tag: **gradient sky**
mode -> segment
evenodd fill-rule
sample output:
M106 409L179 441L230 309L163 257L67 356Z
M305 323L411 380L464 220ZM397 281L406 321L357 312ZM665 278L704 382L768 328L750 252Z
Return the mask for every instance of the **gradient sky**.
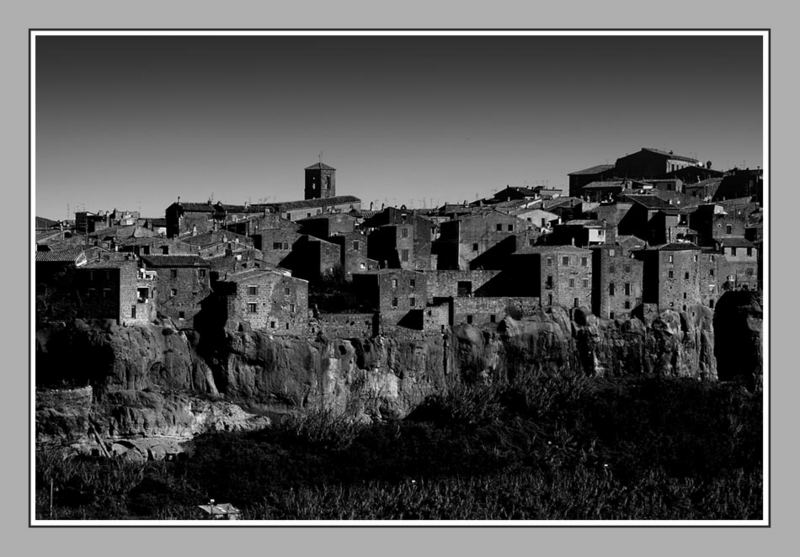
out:
M302 199L304 167L317 162L321 150L324 162L337 168L337 193L359 196L367 207L370 201L425 206L486 196L506 185L567 185L567 172L606 162L648 146L712 161L716 169L762 165L762 50L760 37L79 37L37 37L36 58L36 215L60 219L77 210L140 210L144 216L161 216L173 200L204 201L211 197L229 203Z

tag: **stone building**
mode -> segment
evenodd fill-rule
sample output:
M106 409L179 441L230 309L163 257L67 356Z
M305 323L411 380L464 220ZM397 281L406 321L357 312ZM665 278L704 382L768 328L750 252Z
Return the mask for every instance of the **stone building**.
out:
M156 301L157 285L155 272L140 269L133 255L128 258L90 262L75 270L75 290L78 296L78 315L85 318L98 319L111 319L123 325L151 322L156 316L157 305Z
M417 328L421 327L422 310L427 305L427 275L423 272L398 269L381 269L366 273L357 273L353 275L353 285L363 301L362 309L379 313L383 322L402 325L410 321L416 321L410 313L415 312L419 314L420 323Z
M689 305L702 304L708 299L708 294L700 287L708 280L701 266L701 251L698 246L688 243L671 243L646 249L641 252L643 264L643 282L642 293L643 303L654 304L658 310L672 309L678 311L686 311Z
M223 230L208 231L204 233L182 238L183 243L187 244L195 249L195 253L203 258L207 258L238 253L253 248L253 242L252 238L223 229Z
M371 258L367 257L367 237L359 232L350 232L348 233L338 233L328 237L330 243L338 245L340 249L341 261L340 265L344 272L345 280L352 280L352 274L362 272L379 269L379 262Z
M591 307L592 277L591 250L568 245L523 247L511 257L507 272L513 279L508 295L539 298L543 306L560 305L567 308L584 306Z
M223 322L226 330L236 331L248 327L254 330L262 330L277 334L301 334L306 331L308 323L308 282L293 276L289 273L271 269L248 269L221 276L214 286L214 297L218 302L215 307L222 314L217 317Z
M194 318L201 308L201 302L211 294L210 281L210 264L196 255L152 255L141 257L144 269L157 271L157 300L158 312L170 318L181 328L194 328Z
M759 250L755 243L743 238L730 237L718 240L718 250L724 257L726 264L725 281L721 287L726 290L738 290L742 289L755 290L759 289Z
M245 220L254 215L263 214L270 211L266 205L232 205L219 202L214 203L210 200L204 203L192 202L181 202L179 197L176 202L167 207L165 211L165 217L167 225L167 236L171 238L188 234L200 234L224 228L234 223Z
M463 297L450 299L450 325L468 324L478 326L489 326L500 323L507 316L518 319L531 314L540 306L540 298L532 297Z
M569 184L569 195L575 197L582 197L582 188L589 183L608 180L614 177L614 165L608 164L602 164L581 170L572 172L568 174Z
M436 225L434 221L403 208L388 207L364 221L360 227L369 235L368 257L387 267L417 270L433 269L432 258L432 242Z
M314 216L297 221L300 233L309 235L327 240L332 236L338 234L348 234L354 232L357 220L355 216L349 213L330 213L318 216Z
M426 272L427 299L433 303L439 303L451 298L460 297L468 297L499 296L504 294L502 286L498 285L498 276L502 274L500 270L434 270Z
M320 161L319 162L305 168L305 200L336 197L336 169Z
M346 213L352 211L358 211L361 207L361 200L354 196L348 195L317 198L311 198L303 200L271 203L266 206L286 220L294 221L312 217L326 213Z
M673 153L651 148L642 148L641 151L618 158L615 164L614 172L616 177L637 179L650 178L664 178L669 173L691 166L696 166L700 163L697 159Z
M741 238L745 237L750 215L758 209L758 205L751 202L748 197L734 200L700 205L689 214L689 226L696 231L699 245L704 246L714 246L717 241L729 238Z
M592 250L592 313L600 317L610 319L626 316L642 302L643 261L634 258L633 254L617 243L595 246Z
M461 216L456 219L441 223L440 228L440 236L437 242L438 262L438 269L501 269L509 255L517 250L517 234L526 231L529 226L527 222L513 216L505 214L493 209L481 209L472 214Z

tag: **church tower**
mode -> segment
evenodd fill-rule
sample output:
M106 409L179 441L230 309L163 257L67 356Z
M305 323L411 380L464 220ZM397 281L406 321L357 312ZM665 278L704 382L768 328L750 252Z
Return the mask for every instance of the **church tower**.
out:
M335 168L325 164L320 162L305 168L305 200L314 199L335 197Z

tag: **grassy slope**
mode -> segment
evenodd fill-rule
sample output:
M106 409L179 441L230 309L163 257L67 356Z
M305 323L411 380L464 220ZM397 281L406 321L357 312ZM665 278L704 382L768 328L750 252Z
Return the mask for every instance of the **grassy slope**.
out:
M761 516L761 398L731 385L647 378L611 382L597 379L535 380L511 386L459 388L444 396L433 397L405 420L361 428L323 413L260 432L243 434L215 434L196 438L194 456L174 462L138 464L92 459L74 459L62 462L43 454L37 457L37 511L47 519L50 478L57 487L54 518L197 518L195 506L211 497L241 507L246 518L263 519L751 519Z

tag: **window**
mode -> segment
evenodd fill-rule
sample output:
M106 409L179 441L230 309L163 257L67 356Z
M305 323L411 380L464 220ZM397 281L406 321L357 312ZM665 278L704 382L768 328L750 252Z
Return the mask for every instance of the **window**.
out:
M105 299L109 299L111 296L111 289L109 288L103 288L102 291L102 298Z
M610 313L609 311L609 317L610 319L614 319L615 318L615 314L612 310Z
M669 263L673 263L673 255L669 255L668 257L668 261Z
M609 296L614 296L615 294L615 287L614 283L610 283L609 286Z
M408 236L408 228L402 227L401 230L401 237L403 238L407 238Z
M291 295L291 289L287 287L287 288L284 289L285 296L286 295L288 296Z
M575 280L572 278L570 278L569 281L569 286L570 288L574 288L575 286Z
M270 321L270 328L275 329L277 324L276 323L275 321Z
M745 271L746 275L751 276L753 275L753 268L747 268Z
M398 297L397 299L396 297L392 299L391 304L392 307L395 308L398 306Z
M409 250L407 249L402 249L401 252L401 261L403 262L407 262L409 259Z
M352 249L356 251L357 251L360 249L360 245L359 241L353 241L352 245L353 247Z
M496 316L495 314L491 314L490 317L490 321L491 323L495 323L496 321Z
M149 297L149 288L145 287L141 288L137 288L138 295L138 300L140 303L144 303Z
M583 279L582 284L583 284L583 288L588 288L589 286L589 280L587 279Z
M624 268L624 272L626 273L630 273L631 271L631 266L629 265L625 265Z
M502 224L498 223L497 225L496 223L496 230L498 231L502 231Z
M292 218L291 213L286 213L286 219L288 220L292 220Z
M313 213L309 212L307 213L307 217L311 217L313 215L311 214Z
M247 306L248 309L248 313L257 313L257 304L255 303L248 303Z
M290 313L294 313L296 308L295 304L290 304Z
M625 283L624 287L624 291L626 296L630 296L631 292L631 284L629 283Z
M283 242L273 242L273 249L278 250L282 249L283 244L281 243Z
M698 256L696 255L693 256L693 261L696 262L698 261Z
M510 224L507 226L507 230L510 232L512 232L514 227L513 224Z
M169 254L169 246L162 246L161 248L162 254L166 255ZM146 249L149 253L149 247L148 247Z
M473 322L473 316L470 314L471 315L467 315L467 322L468 324L472 324Z
M628 300L627 299L624 303L624 308L626 309L630 309L631 305L630 301Z
M170 297L173 297L177 295L177 289L173 288L171 289L170 290Z
M709 307L712 308L714 307L714 301L715 300L711 299L709 301Z
M579 298L574 298L574 307L578 307L579 305Z
M671 270L669 270L668 273L668 278L672 279L673 277L674 279L674 272Z
M683 292L683 299L687 299L687 293L685 292Z
M710 269L709 272L709 276L714 276L714 269Z
M410 297L409 299L409 303L410 307L415 307L416 303L416 301L415 297Z
M553 304L553 295L554 294L550 293L548 295L548 305L552 306Z
M569 256L563 256L562 259L562 265L566 266L569 265Z
M610 265L609 268L609 273L615 273L615 267L614 265Z
M609 251L608 252L610 257L614 257L615 255L615 249L609 249Z
M131 307L131 318L136 318L136 306L134 305L132 306Z
M684 278L685 280L689 280L690 278L690 274L689 272L685 272L684 274Z
M546 260L546 265L548 266L552 266L553 264L553 260L551 257L547 257Z
M726 234L732 234L732 225L728 224L727 226L726 224Z
M247 291L248 295L253 296L258 294L258 286L250 285L247 286Z
M179 320L184 320L185 318L185 311L179 311Z
M473 252L477 252L479 249L479 244L477 243L473 243L472 246L472 250Z
M585 266L584 267L588 266L588 258L586 257L582 257L581 260L581 266Z
M753 256L752 255L752 249L751 247L747 247L746 250L746 255L749 257Z
M396 279L392 279L392 288L397 288L398 284L398 280Z
M411 288L415 288L416 284L416 283L415 279L410 279L409 282L409 284Z
M284 242L283 244L283 248L284 250L289 249L289 245L288 242Z
M549 289L553 288L553 277L552 275L548 275L546 280L545 287Z
M170 278L173 279L177 279L178 273L177 269L170 269Z
M736 247L732 247L730 248L731 252L730 252L732 256L736 256L737 252L737 248Z
M205 278L206 276L206 269L199 269L198 272L200 278Z

